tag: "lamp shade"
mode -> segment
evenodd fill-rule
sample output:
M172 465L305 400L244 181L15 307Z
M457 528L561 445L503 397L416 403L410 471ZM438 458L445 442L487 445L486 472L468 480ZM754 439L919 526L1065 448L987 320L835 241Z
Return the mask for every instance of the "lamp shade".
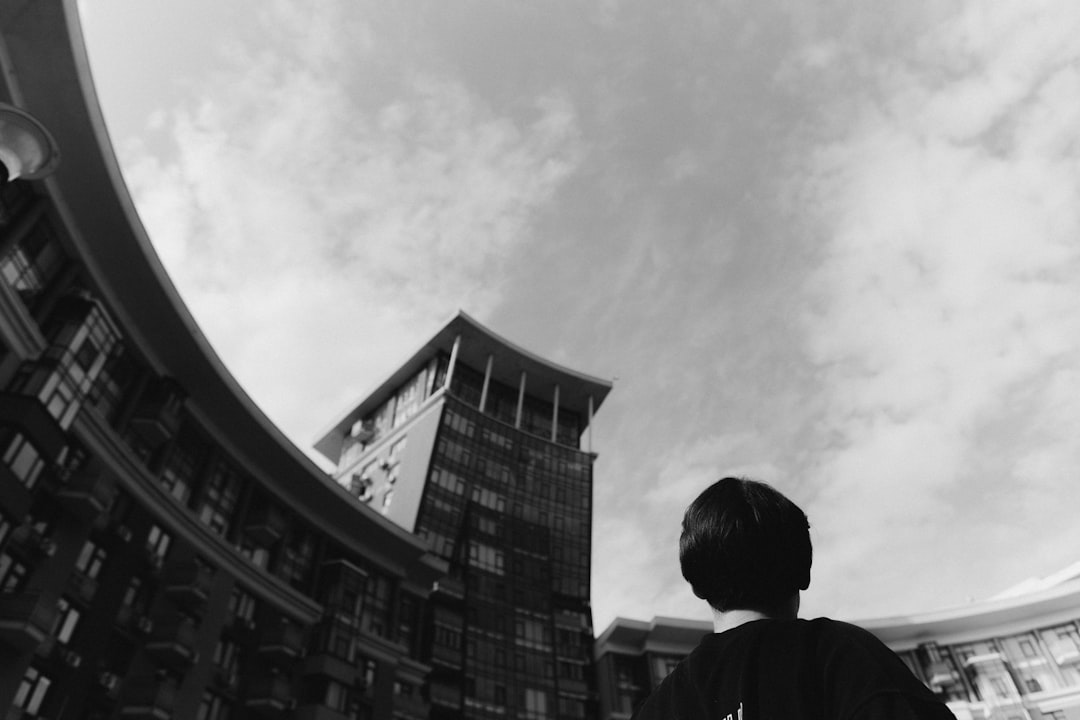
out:
M11 105L0 103L0 183L16 179L39 179L53 172L59 163L60 157L59 149L55 140L45 127L31 115Z

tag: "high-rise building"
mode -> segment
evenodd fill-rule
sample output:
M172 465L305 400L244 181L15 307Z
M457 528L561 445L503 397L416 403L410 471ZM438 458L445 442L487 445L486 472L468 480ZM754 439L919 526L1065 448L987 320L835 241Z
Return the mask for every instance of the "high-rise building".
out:
M337 464L336 478L356 495L397 524L423 538L449 566L449 576L439 583L428 604L423 660L432 666L428 691L433 718L592 718L596 700L591 664L593 636L590 602L592 479L591 420L612 384L553 364L505 340L460 312L370 395L338 421L316 444L316 448Z
M9 720L177 719L424 720L430 709L421 691L430 668L418 656L423 603L447 567L422 541L351 496L282 435L243 392L203 338L155 256L122 181L97 103L82 42L76 0L0 3L0 121L34 115L54 137L63 159L48 179L0 172L0 713ZM9 171L19 170L16 132L1 124L0 160Z

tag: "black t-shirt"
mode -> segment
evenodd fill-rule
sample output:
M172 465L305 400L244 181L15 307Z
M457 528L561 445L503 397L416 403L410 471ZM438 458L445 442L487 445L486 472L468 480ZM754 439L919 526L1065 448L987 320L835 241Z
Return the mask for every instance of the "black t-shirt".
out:
M673 670L636 713L633 720L900 720L909 719L954 720L953 715L908 669L898 657L869 632L852 625L822 618L813 620L757 620L705 638L697 648Z

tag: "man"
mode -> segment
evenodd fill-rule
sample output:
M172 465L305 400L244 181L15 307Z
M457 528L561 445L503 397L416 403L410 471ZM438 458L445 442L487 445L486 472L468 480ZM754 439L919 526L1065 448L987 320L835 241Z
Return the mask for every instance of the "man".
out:
M950 720L954 717L887 647L864 629L827 619L798 620L799 592L809 586L812 551L807 517L799 507L768 485L743 479L724 478L707 489L691 504L684 515L680 543L680 561L683 574L697 596L710 603L715 629L661 684L634 716L636 720L872 720Z

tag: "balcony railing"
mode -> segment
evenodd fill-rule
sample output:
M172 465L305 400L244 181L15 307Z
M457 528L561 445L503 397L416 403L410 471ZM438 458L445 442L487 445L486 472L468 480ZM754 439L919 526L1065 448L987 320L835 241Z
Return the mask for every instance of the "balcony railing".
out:
M95 519L110 508L117 494L116 484L108 479L100 468L94 471L77 473L66 485L61 487L57 494L58 501L72 514L85 519Z
M165 590L169 597L182 606L189 608L201 607L208 599L212 588L213 580L213 572L205 564L192 560L173 565L166 571L164 581Z
M245 521L245 533L256 542L267 547L274 543L283 535L286 525L285 517L282 511L272 504L251 509Z
M131 419L131 428L154 448L158 446L175 435L180 423L183 395L180 386L169 378L163 378L149 388L142 398Z
M258 648L259 654L272 663L279 664L294 660L300 655L303 648L303 631L301 627L293 623L285 621L277 624L261 632Z
M141 677L125 681L121 704L120 717L136 719L170 720L173 716L177 692L175 682L169 678Z
M37 647L48 637L57 614L56 602L39 592L23 592L19 593L0 593L0 641L20 652L28 651Z
M150 637L145 646L146 651L159 662L167 666L177 668L187 667L197 661L198 655L195 649L195 626L193 621L187 618L182 618L163 622L155 622Z
M280 714L290 709L294 706L292 685L287 676L281 675L263 676L252 680L248 687L245 706L253 711L262 715L271 716Z

